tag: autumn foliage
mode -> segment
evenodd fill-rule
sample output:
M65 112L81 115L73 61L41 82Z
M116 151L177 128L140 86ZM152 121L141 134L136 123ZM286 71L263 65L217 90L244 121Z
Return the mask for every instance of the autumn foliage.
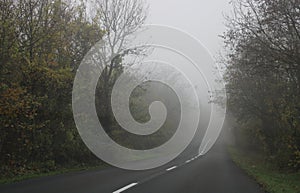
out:
M101 39L103 32L98 25L88 17L85 3L76 4L66 1L54 0L2 0L0 4L0 121L0 170L1 176L14 175L25 173L29 171L35 171L39 172L53 170L58 167L93 163L97 162L94 156L89 152L80 139L74 124L71 106L72 83L77 68L84 55L95 43Z

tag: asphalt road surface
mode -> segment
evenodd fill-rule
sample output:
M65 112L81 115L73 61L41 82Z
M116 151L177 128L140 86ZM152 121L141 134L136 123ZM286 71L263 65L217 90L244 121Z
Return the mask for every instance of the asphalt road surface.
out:
M144 171L128 171L115 168L108 168L98 171L79 172L74 173L28 180L14 184L0 186L0 193L117 193L121 192L136 193L263 193L260 187L232 162L228 154L224 145L217 144L207 155L195 158L195 156L182 156L166 165L156 169Z

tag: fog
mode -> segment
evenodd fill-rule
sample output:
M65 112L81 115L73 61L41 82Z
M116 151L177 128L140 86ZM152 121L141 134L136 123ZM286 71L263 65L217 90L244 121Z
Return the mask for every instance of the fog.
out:
M224 15L229 13L229 0L215 1L202 1L190 0L182 1L166 0L162 1L154 0L145 1L149 6L146 23L152 26L145 26L127 36L113 29L103 37L103 41L99 42L86 57L79 68L80 75L75 80L76 85L80 85L73 92L73 98L82 100L73 101L73 108L78 116L76 124L82 126L78 129L95 155L105 155L104 160L116 166L128 169L150 169L174 159L180 154L195 155L204 154L208 152L217 140L223 124L226 109L222 109L216 104L211 102L215 99L217 91L225 91L224 85L221 81L221 75L217 70L217 66L214 60L222 47L222 40L219 36L225 31ZM120 50L133 50L138 47L141 53L126 56L122 62L125 68L123 74L129 73L128 79L119 77L113 88L112 97L112 111L117 123L125 130L129 132L124 134L130 143L127 144L117 140L110 140L115 136L109 137L106 132L99 133L99 129L105 131L99 123L93 103L95 97L94 92L99 78L108 61ZM150 106L143 109L150 114L151 118L145 122L137 121L131 114L128 101L134 89L144 81L149 83L160 82L172 88L180 103L179 108L177 103L169 104L163 99L171 99L172 95L166 89L156 85L146 93L149 99L144 103ZM111 26L105 18L109 16L111 21L115 21L114 13L123 12L128 18L134 15L125 14L127 9L109 4L109 11L104 11L103 26ZM145 164L137 158L155 156L160 159ZM170 65L175 72L182 73L182 78L171 70L163 70L165 65ZM87 124L85 119L79 116L83 110L91 122ZM130 83L130 79L134 80L132 75L144 78L140 81ZM178 123L175 133L170 130L171 124ZM165 134L157 132L163 125L167 128ZM118 25L122 26L125 20L117 20ZM179 121L177 114L171 116L175 111L181 115ZM220 97L226 100L225 93L221 93ZM138 109L139 114L144 115L143 111ZM110 152L120 152L119 156ZM144 136L150 137L149 143ZM96 11L90 11L91 16ZM160 99L155 95L159 93ZM135 15L135 20L140 19ZM171 114L166 116L166 111ZM165 143L160 143L163 138ZM136 164L138 160L142 164ZM91 71L95 66L98 68ZM159 137L152 137L159 134Z
M151 24L159 24L171 26L175 27L187 32L195 37L214 55L218 53L222 47L222 39L217 36L221 35L225 30L225 23L224 15L229 14L231 9L229 4L230 0L212 0L208 1L202 0L162 0L148 0L149 8L149 15L147 23Z
M231 9L230 0L213 0L209 1L199 0L166 0L162 1L156 0L148 0L149 6L149 14L147 22L149 24L159 24L177 28L191 35L200 41L200 42L210 53L214 60L218 61L219 54L223 49L223 41L219 36L223 34L226 29L224 16L230 14ZM204 132L203 128L207 128L208 122L202 120L200 125L205 125L199 131L198 135L195 136L195 142L200 141L203 136ZM215 70L213 66L211 66L210 70L208 65L200 64L201 68L210 72ZM205 108L204 113L202 110L202 118L207 118L210 117L210 110ZM216 80L216 76L209 76L209 73L206 73L204 77L212 82ZM209 136L213 136L216 132L211 131L211 133L207 135L207 142L211 141ZM200 101L206 103L205 99L201 97ZM207 92L203 87L200 92ZM201 149L203 149L205 145L204 140ZM221 120L222 115L218 115L219 119ZM211 128L215 127L211 124L210 124ZM202 62L206 63L207 61L203 60ZM212 122L218 122L218 119Z

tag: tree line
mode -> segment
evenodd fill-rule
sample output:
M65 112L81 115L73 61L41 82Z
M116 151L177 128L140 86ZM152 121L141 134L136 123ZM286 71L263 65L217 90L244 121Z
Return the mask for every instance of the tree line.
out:
M95 2L62 0L1 0L0 5L0 114L0 166L1 176L13 176L30 172L40 172L54 170L60 167L95 164L101 163L87 148L80 138L73 119L72 108L72 93L73 81L78 67L87 52L100 40L116 40L114 49L120 46L119 42L126 42L129 35L141 27L146 17L145 7L142 1L136 0L104 0ZM97 99L100 103L97 108L99 118L107 128L114 128L116 123L112 123L112 114L109 108L110 101L110 93L116 78L123 72L122 57L130 52L134 54L132 50L121 49L117 52L110 50L110 55L116 55L114 60L107 64L98 84Z
M237 123L234 129L234 134L238 145L244 149L262 152L268 160L276 164L279 168L295 171L300 170L300 65L300 2L297 0L275 0L271 1L263 0L244 0L232 2L234 8L231 16L227 16L227 30L223 37L225 42L226 54L223 61L226 67L225 79L227 83L228 103L229 113L235 117Z

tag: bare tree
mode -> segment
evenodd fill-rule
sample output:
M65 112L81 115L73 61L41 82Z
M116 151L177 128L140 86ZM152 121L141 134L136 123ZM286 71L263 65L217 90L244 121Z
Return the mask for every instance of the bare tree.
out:
M142 0L100 0L91 4L92 8L92 13L95 14L95 17L105 34L102 39L104 46L102 47L100 59L100 68L103 68L101 76L101 84L98 95L100 95L104 115L102 121L105 128L109 129L111 125L110 100L111 89L118 76L121 72L125 65L123 61L123 57L130 55L139 55L143 52L143 48L130 48L129 44L133 37L134 39L134 34L141 28L145 21L147 16L147 8Z

